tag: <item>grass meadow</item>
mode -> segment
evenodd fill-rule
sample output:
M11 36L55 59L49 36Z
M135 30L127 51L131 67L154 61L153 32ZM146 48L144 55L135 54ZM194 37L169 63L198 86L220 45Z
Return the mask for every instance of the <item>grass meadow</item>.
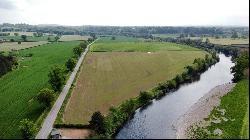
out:
M177 74L183 72L185 66L191 64L196 57L204 57L205 52L198 49L183 45L179 45L171 43L147 42L133 38L121 38L119 37L114 40L110 38L104 38L97 41L91 48L91 52L88 53L84 61L75 86L72 91L71 96L65 108L62 120L65 123L71 123L73 124L78 123L85 124L89 121L91 116L94 112L100 110L103 114L107 113L110 107L118 105L123 101L129 98L138 96L140 91L151 89L160 82L173 78ZM129 50L133 52L126 52ZM106 51L104 52L97 52L99 51Z
M208 120L213 118L213 116L218 117L216 118L221 118L223 117L228 119L228 121L221 121L223 122L217 124L213 123L205 128L211 132L218 128L222 130L223 134L219 136L217 135L212 135L212 134L204 136L203 135L199 136L202 138L215 139L249 139L249 79L245 79L247 80L242 80L237 83L233 90L226 95L222 97L221 96L221 101L219 106L214 108L210 113L209 118ZM217 110L220 109L225 109L225 115L223 115ZM199 134L203 134L198 132L197 132Z
M65 42L46 44L39 47L24 50L20 50L18 54L19 62L19 68L9 72L5 75L0 78L0 125L0 138L21 138L18 129L19 123L21 119L28 118L36 122L39 117L43 111L43 109L39 103L34 99L38 92L41 88L49 87L48 78L48 74L51 67L56 64L60 65L64 65L67 59L73 55L72 49L79 44L78 40L73 42ZM25 57L26 55L31 53L34 55L31 57Z

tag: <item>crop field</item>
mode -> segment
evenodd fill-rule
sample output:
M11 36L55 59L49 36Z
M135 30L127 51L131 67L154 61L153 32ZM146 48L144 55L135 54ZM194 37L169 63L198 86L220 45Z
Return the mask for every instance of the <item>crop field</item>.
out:
M23 42L20 44L19 44L16 42L8 42L0 43L0 51L4 51L7 52L5 51L17 50L29 48L36 46L41 45L48 43L47 41L39 41L37 42Z
M19 58L19 65L18 69L13 70L0 78L0 138L21 138L18 129L19 123L21 119L27 118L36 121L43 111L43 109L38 102L34 99L38 92L41 88L49 87L48 78L48 74L51 67L56 64L60 65L64 65L67 59L73 55L72 49L79 44L78 40L73 42L66 42L46 44L39 47L34 48L25 50L20 50L18 58ZM24 57L30 53L34 55L31 57Z
M60 37L62 38L59 39L59 41L73 41L82 40L86 40L91 37L87 36L83 36L77 35L64 35Z
M195 58L204 57L205 52L197 49L182 45L178 45L170 43L165 43L153 42L147 43L134 39L128 39L127 43L124 39L119 38L111 41L110 38L104 38L95 43L91 48L91 50L97 50L108 51L106 52L89 52L83 63L81 70L74 89L73 90L64 112L62 120L66 123L80 123L87 124L92 114L98 110L105 114L111 106L119 105L121 102L129 98L138 96L140 91L151 89L160 82L173 78L177 74L183 71L184 66L191 64ZM132 52L126 52L128 48L134 51ZM117 41L121 39L121 43Z

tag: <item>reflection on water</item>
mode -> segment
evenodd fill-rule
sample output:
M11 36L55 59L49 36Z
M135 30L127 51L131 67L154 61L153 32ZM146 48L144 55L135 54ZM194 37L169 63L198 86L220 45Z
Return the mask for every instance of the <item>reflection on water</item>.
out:
M138 138L136 139L151 138L176 138L175 134L175 130L173 128L172 124L191 107L194 103L198 101L198 99L208 92L213 88L218 85L231 82L233 76L230 71L230 68L234 65L231 60L231 58L224 55L220 53L220 62L219 62L210 68L205 72L201 75L200 80L195 82L183 85L177 90L165 96L159 100L153 100L153 103L146 108L142 110L143 109L138 109L135 114L133 118L125 125L117 135L116 138L123 139L132 139Z

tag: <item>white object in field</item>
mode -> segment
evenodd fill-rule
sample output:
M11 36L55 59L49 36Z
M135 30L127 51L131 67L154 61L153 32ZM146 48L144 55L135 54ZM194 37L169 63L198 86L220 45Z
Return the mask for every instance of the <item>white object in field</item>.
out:
M152 52L147 52L149 54Z

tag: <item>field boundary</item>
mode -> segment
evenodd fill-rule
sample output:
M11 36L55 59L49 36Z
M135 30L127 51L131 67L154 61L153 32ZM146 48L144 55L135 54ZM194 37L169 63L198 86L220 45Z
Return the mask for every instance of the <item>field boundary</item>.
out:
M65 98L68 93L78 71L89 49L89 48L96 40L89 44L85 50L85 52L83 52L77 63L76 67L75 67L73 72L71 74L66 84L60 94L55 103L51 109L49 113L44 121L42 125L42 127L36 136L36 139L47 139L53 127L53 125L56 119L58 113L62 105Z

